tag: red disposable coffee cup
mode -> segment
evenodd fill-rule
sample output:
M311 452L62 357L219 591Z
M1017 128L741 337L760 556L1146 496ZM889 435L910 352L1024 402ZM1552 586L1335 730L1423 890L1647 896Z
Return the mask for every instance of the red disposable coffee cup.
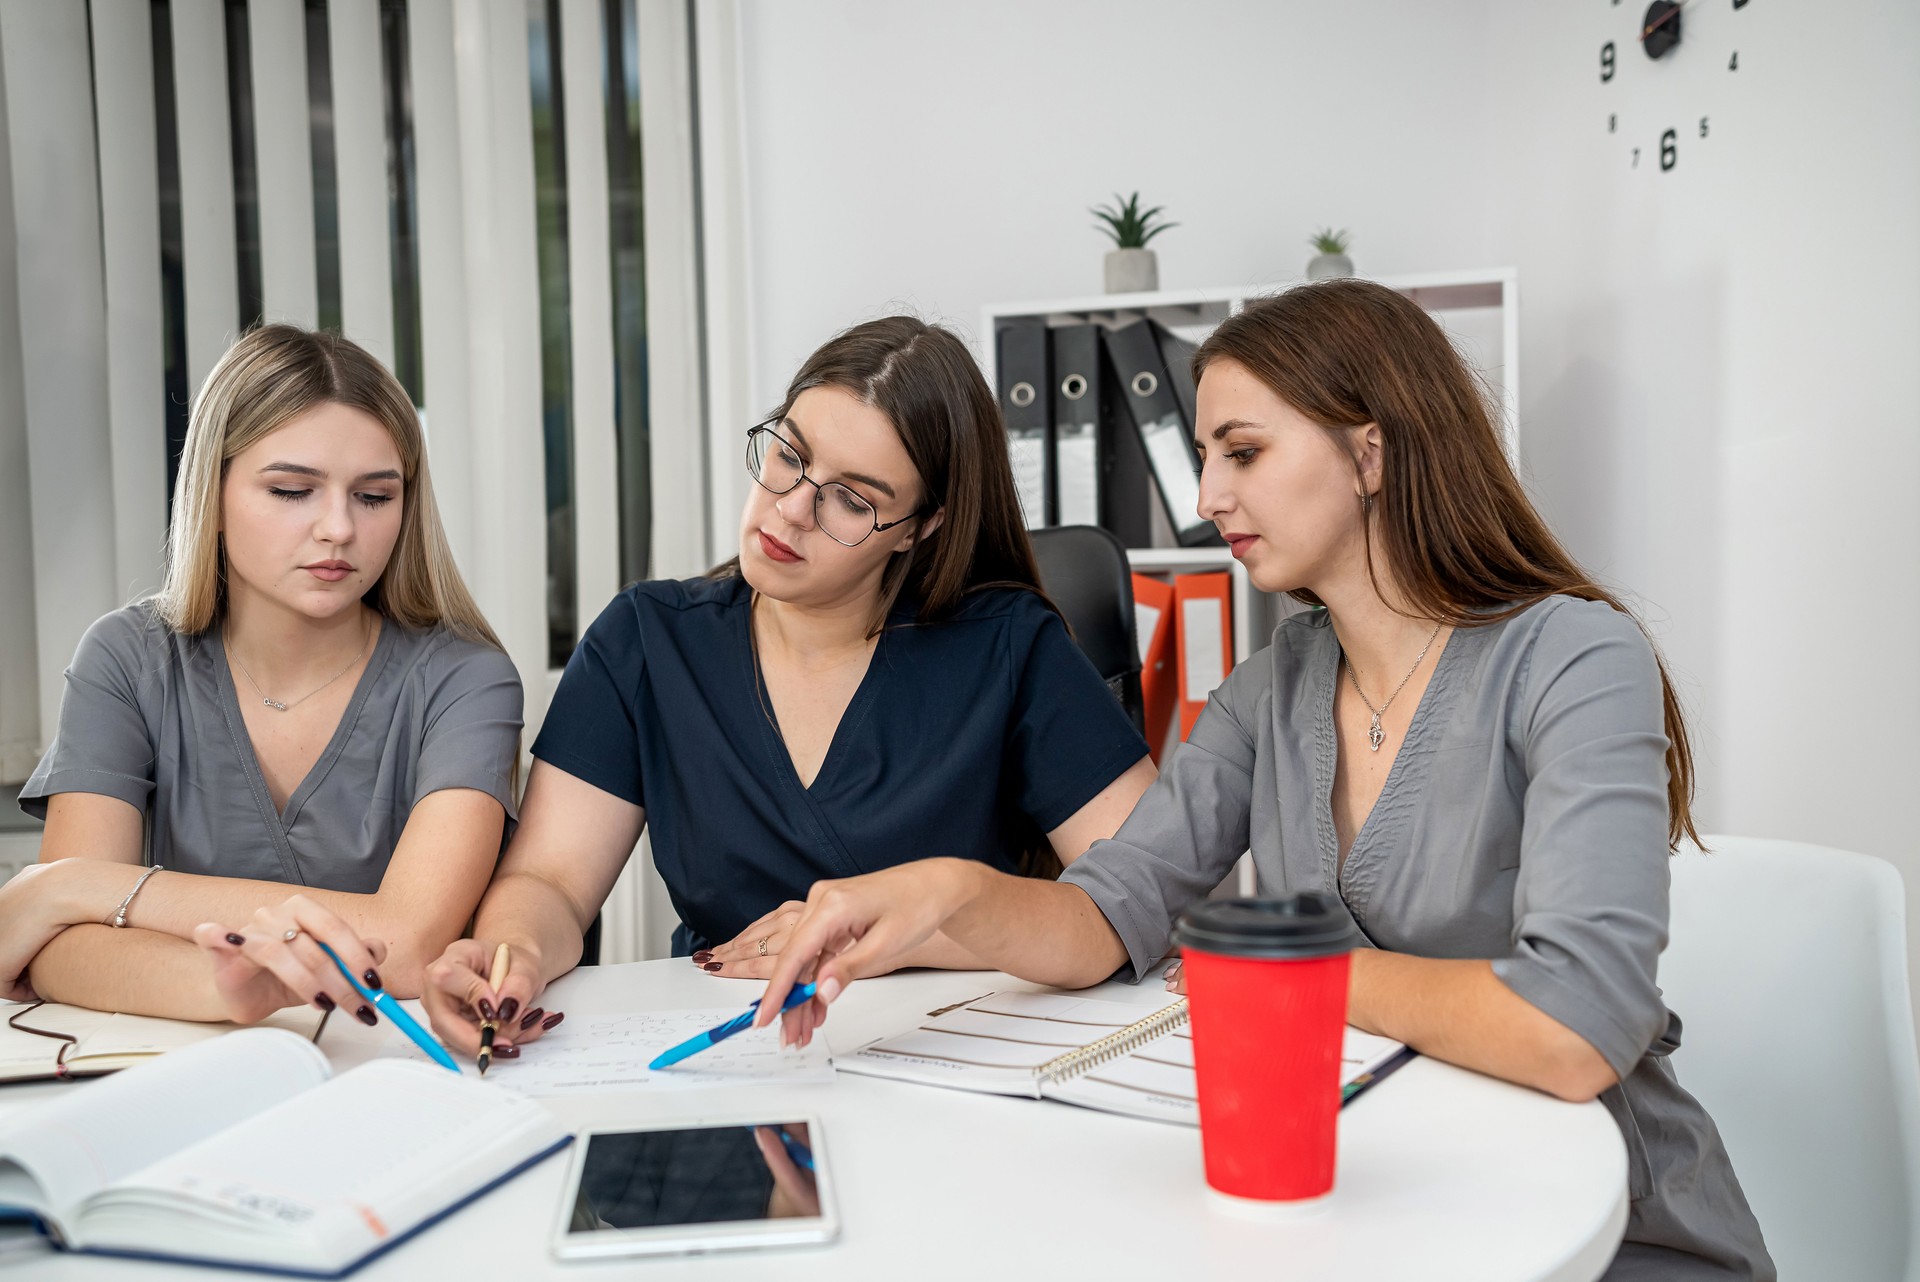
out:
M1182 950L1195 1058L1206 1182L1214 1189L1231 1196L1266 1202L1297 1202L1327 1194L1333 1186L1340 1093L1340 1056L1346 1012L1350 951L1361 939L1343 905L1328 895L1308 893L1284 899L1206 900L1181 916L1172 937Z

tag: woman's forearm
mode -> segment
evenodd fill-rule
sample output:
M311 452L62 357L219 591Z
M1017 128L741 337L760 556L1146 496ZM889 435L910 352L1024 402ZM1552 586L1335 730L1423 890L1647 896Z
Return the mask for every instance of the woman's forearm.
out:
M37 953L28 971L36 994L49 1001L108 1011L209 1022L229 1018L214 985L210 961L192 942L140 928L117 929L97 924L82 924L64 930Z
M540 874L512 871L500 877L489 888L475 917L473 938L493 944L502 943L538 959L540 982L546 984L574 969L581 959L585 930L592 917L560 887Z
M1518 995L1494 974L1490 961L1425 958L1361 948L1352 954L1348 1020L1356 1027L1401 1041L1426 1055L1572 1100L1590 1100L1619 1079L1592 1045Z
M1035 982L1080 989L1105 981L1128 960L1125 948L1103 914L1084 891L1071 884L1009 875L977 863L955 860L949 872L961 885L959 906L946 918L939 933L980 963Z

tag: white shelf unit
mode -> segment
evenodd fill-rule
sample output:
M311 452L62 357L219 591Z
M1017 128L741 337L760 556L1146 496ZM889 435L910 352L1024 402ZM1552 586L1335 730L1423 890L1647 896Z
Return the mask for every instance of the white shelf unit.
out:
M1510 461L1519 466L1518 272L1514 267L1436 272L1378 278L1378 282L1403 293L1433 315L1486 386ZM988 385L998 388L996 335L999 323L1012 318L1044 319L1050 326L1091 322L1113 327L1145 317L1157 321L1185 339L1196 342L1248 302L1306 282L1293 280L1264 284L988 304L982 308L981 343ZM1152 573L1227 571L1232 575L1233 649L1236 664L1268 641L1272 627L1296 608L1289 600L1253 591L1242 566L1224 548L1155 546L1128 551L1135 568Z

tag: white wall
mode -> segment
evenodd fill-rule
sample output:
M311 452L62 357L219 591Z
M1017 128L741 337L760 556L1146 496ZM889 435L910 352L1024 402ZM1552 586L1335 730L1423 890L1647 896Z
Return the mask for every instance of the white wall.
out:
M1920 851L1909 806L1920 767L1920 670L1911 659L1920 629L1920 507L1909 488L1920 469L1920 223L1920 8L1905 0L1689 6L1682 46L1656 65L1629 44L1639 8L1498 0L1489 29L1495 92L1495 256L1521 268L1524 450L1546 513L1590 567L1642 596L1696 712L1703 828L1812 841L1865 851L1894 861L1908 883L1910 945L1920 945ZM1678 161L1663 174L1647 150L1631 169L1629 145L1655 150L1666 127L1678 126ZM1619 40L1618 76L1600 84L1599 47ZM1619 112L1622 135L1606 135L1606 113Z
M1232 284L1298 273L1315 224L1352 225L1359 269L1373 275L1512 263L1521 269L1523 463L1540 503L1581 559L1632 594L1655 627L1695 716L1703 828L1822 841L1888 857L1907 877L1913 940L1920 941L1920 858L1906 804L1920 770L1920 668L1910 657L1920 633L1920 507L1906 489L1920 469L1920 196L1920 8L1905 0L1690 5L1681 49L1655 66L1632 43L1640 6L1523 1L1188 2L898 4L882 0L747 0L741 18L752 323L752 403L770 405L805 354L837 328L901 304L973 331L981 302L1097 293L1102 247L1085 207L1136 186L1183 224L1156 242L1166 287ZM1678 126L1679 162L1658 170L1658 134ZM1600 85L1599 47L1615 39L1619 74ZM743 481L716 476L716 503L737 507ZM1629 138L1642 140L1641 168L1628 168Z
M903 306L973 334L982 302L1097 294L1107 242L1087 209L1135 189L1180 225L1156 240L1163 288L1239 283L1296 276L1312 254L1305 239L1317 225L1352 226L1356 262L1371 274L1486 265L1492 246L1484 216L1492 147L1483 130L1460 127L1485 118L1482 2L1435 5L1392 0L1160 3L1155 0L970 0L967 4L891 3L886 0L757 0L741 8L749 249L753 266L752 405L771 407L804 357L839 328ZM731 509L737 511L744 477L734 476Z

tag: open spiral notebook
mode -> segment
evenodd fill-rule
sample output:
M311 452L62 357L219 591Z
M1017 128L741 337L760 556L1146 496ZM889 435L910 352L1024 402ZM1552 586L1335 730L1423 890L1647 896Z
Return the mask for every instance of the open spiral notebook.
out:
M994 993L932 1012L914 1028L834 1059L837 1070L982 1092L1045 1098L1136 1117L1198 1126L1199 1119L1192 1041L1184 998L1141 1017L1135 1005L1046 993ZM1346 1027L1340 1074L1343 1104L1409 1061L1416 1054L1402 1043Z

